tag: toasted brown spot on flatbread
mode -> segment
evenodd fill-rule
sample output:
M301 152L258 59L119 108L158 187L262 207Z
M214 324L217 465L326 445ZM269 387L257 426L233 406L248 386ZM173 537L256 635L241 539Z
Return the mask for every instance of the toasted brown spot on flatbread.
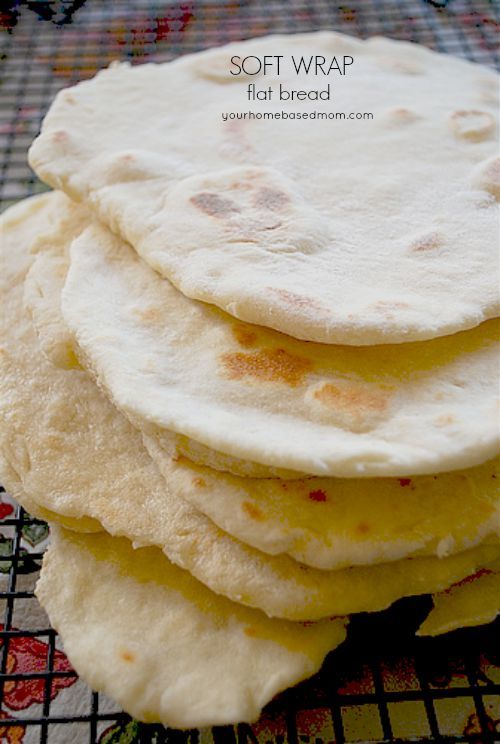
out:
M322 418L337 426L356 432L368 431L378 425L387 415L392 394L392 388L388 386L376 386L344 380L340 380L337 384L325 383L311 388L306 395L312 402L321 404L321 411L316 411Z
M139 319L148 323L157 323L163 321L164 317L160 309L156 306L151 306L143 308L138 308L133 311L135 316L139 318Z
M284 289L272 287L268 287L267 291L277 296L287 304L290 306L294 306L298 308L309 308L312 310L324 313L327 309L315 299L311 297L298 294Z
M261 521L265 520L265 515L259 507L248 501L242 502L242 507L245 512L248 516L256 521Z
M500 158L497 157L491 160L482 166L480 171L477 175L475 180L478 187L486 191L498 200L500 200Z
M435 232L418 238L410 244L410 250L413 252L421 253L435 250L443 246L444 240L442 236Z
M460 110L454 112L450 117L450 126L456 138L472 141L480 141L489 137L495 131L495 121L492 115L486 112L478 110Z
M389 110L388 114L392 123L397 124L408 124L413 122L419 118L418 114L415 112L403 107L398 107Z
M194 486L197 488L205 488L206 486L206 482L203 478L199 477L195 477L192 481Z
M356 529L358 533L363 534L367 534L370 530L370 526L365 522L361 522L357 525Z
M226 373L230 379L239 380L247 376L263 382L274 382L285 383L292 387L298 386L308 372L312 371L313 365L310 360L290 353L283 349L265 349L251 353L238 352L224 354L221 358Z
M190 197L190 202L199 210L210 216L218 218L226 218L229 214L240 212L240 208L232 200L222 197L215 193L209 192L201 192Z
M264 208L273 211L281 211L290 201L289 196L284 192L273 188L263 187L258 190L254 198L254 205L258 208Z
M435 424L440 427L445 426L451 425L455 422L455 418L453 415L449 414L444 414L435 419Z
M64 130L56 130L56 131L52 133L52 140L55 142L63 142L69 139L69 137L68 133Z
M388 402L388 396L385 391L368 389L355 383L350 384L343 386L339 386L329 383L325 383L321 388L314 393L314 397L319 400L327 406L344 408L363 414L365 410L374 411L383 411L387 408Z
M254 346L257 341L258 336L256 332L248 325L243 323L235 323L232 327L232 332L237 341L241 346L248 347Z
M246 192L251 191L254 187L252 183L251 184L252 177L249 177L248 181L243 180L239 180L233 181L230 185L230 191L241 191Z
M124 661L131 662L135 661L135 655L130 651L126 649L121 651L120 652L120 656Z

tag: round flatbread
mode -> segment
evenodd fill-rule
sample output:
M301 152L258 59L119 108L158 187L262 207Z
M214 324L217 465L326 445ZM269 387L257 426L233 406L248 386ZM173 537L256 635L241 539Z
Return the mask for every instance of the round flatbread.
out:
M58 95L29 154L31 164L43 180L94 207L100 219L132 244L141 256L189 297L213 303L235 317L307 340L357 345L422 340L470 328L498 313L497 201L499 197L497 75L485 67L407 43L379 38L363 41L330 32L268 37L234 44L160 65L116 65ZM279 100L280 91L303 90L306 100ZM271 100L249 100L249 91L272 88ZM329 100L316 99L313 93L329 86ZM244 72L235 74L245 58Z
M288 554L296 560L312 567L329 570L356 565L369 565L416 556L432 555L443 557L500 536L500 504L498 460L489 461L482 466L449 473L408 478L347 479L311 477L293 480L243 478L196 465L176 453L169 457L153 438L144 436L144 444L170 486L170 490L207 516L222 529L243 542L271 555Z
M186 298L148 267L128 245L97 223L87 228L71 245L71 260L62 298L63 314L90 368L118 408L140 425L149 424L172 431L238 459L319 475L343 477L400 476L441 472L480 464L498 453L500 433L498 421L499 320L492 320L462 334L411 344L367 347L331 346L300 341L274 331L242 323L215 308Z
M107 693L135 718L177 728L188 728L255 721L263 707L276 693L315 673L321 665L326 654L344 640L346 622L340 618L305 624L267 618L262 612L244 607L214 594L185 571L175 566L156 548L133 549L125 538L113 538L104 533L89 536L52 528L52 541L44 560L36 593L52 624L61 634L66 652L73 666L92 688Z

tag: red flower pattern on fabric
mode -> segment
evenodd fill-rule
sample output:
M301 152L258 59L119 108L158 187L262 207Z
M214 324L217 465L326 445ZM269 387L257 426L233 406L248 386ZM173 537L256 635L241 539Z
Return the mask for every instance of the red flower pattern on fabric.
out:
M29 674L35 672L45 672L47 667L47 661L49 649L48 644L32 637L11 637L8 644L7 673ZM4 683L3 701L6 706L15 711L22 710L35 703L42 703L45 698L45 690L46 680L42 678L9 680ZM74 684L77 679L76 673L75 676L55 677L51 680L50 699L53 700L61 689L66 688ZM65 654L61 651L55 649L53 663L53 671L72 671L72 668ZM0 649L5 641L0 638ZM0 631L4 626L0 624Z
M14 509L12 505L8 503L1 501L0 502L0 520L2 520L13 513Z

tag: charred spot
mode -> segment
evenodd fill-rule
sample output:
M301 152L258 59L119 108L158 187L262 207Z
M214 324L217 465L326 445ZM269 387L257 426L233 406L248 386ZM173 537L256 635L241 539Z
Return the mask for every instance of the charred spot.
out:
M287 194L280 190L264 187L257 191L253 201L255 207L260 208L268 209L272 211L280 211L291 201Z
M240 212L239 208L232 200L222 197L215 193L211 192L200 192L190 198L190 202L198 209L210 216L218 218L222 218L226 217L230 214Z

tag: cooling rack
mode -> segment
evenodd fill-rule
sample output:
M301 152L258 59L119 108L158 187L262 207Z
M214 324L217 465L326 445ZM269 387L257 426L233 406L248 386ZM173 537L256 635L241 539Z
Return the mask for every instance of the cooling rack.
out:
M135 722L102 695L92 692L77 678L33 593L47 537L47 525L24 512L4 493L0 493L0 644L0 742L121 744L170 742L230 744L271 742L277 744L320 744L330 742L474 742L484 744L500 740L500 693L499 624L461 631L436 639L416 639L413 633L431 605L427 598L403 600L386 612L354 618L347 643L331 655L318 675L280 696L268 706L258 724L180 732ZM346 0L342 4L323 0L190 0L154 3L149 0L3 1L0 6L0 47L2 70L0 113L0 203L3 208L44 188L26 165L26 152L56 91L89 76L116 59L164 61L191 51L272 32L295 32L329 28L362 37L381 34L418 43L492 66L498 66L499 4L490 0L438 0L434 2L393 0Z

